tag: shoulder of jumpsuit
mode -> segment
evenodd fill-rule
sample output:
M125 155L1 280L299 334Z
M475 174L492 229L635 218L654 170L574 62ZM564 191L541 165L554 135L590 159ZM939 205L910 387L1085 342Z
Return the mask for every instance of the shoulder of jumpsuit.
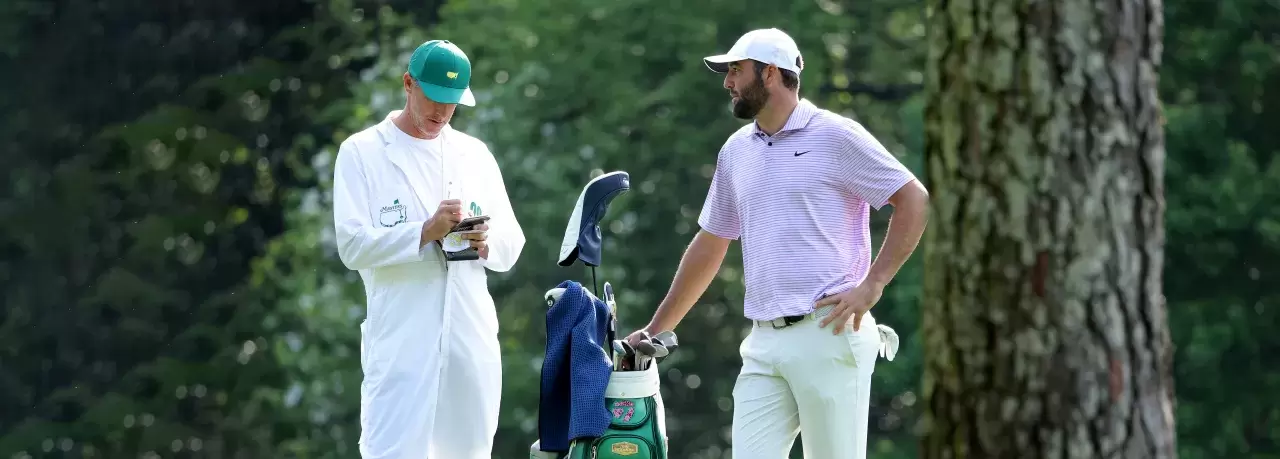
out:
M396 137L394 122L394 117L403 111L398 109L389 112L382 121L361 131L361 133L369 133L367 137L362 138L362 148L367 141L369 146L376 146L380 148L385 148L395 141Z
M496 167L496 159L493 155L487 144L478 138L465 132L448 125L446 125L448 142L464 153L470 160Z
M350 135L343 141L341 150L353 152L362 158L374 151L378 151L382 149L394 139L393 133L388 131L388 127L392 127L392 117L397 111L389 115L378 123L364 128Z
M370 152L379 150L384 145L384 133L382 130L382 122L365 128L350 135L340 144L339 154L355 155L356 159L361 161L365 160Z

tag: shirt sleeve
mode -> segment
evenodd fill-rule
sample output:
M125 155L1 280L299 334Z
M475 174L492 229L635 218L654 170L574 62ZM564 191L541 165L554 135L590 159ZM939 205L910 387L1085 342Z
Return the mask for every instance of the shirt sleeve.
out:
M698 222L702 229L718 237L734 240L740 237L741 229L736 196L731 175L731 170L728 166L726 150L722 148L717 158L717 162L710 187L702 210L699 217Z
M496 159L484 144L477 141L481 146L484 165L486 189L486 207L491 210L487 242L489 246L488 258L481 261L484 267L496 272L503 272L511 270L519 258L526 241L526 237L514 212L501 171Z
M847 188L856 196L878 210L887 203L889 198L902 187L916 178L912 172L908 169L862 126L854 121L848 128L845 139L845 145L840 164Z

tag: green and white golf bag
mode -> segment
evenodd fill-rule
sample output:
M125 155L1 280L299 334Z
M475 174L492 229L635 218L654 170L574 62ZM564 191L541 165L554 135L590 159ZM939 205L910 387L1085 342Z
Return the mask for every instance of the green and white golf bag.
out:
M643 371L613 371L605 391L605 402L612 416L610 427L599 437L572 441L568 455L540 451L538 441L531 446L530 459L665 459L669 456L666 432L665 412L659 388L660 378L656 361Z
M612 416L610 426L600 438L575 440L571 445L568 459L666 459L668 451L666 432L665 413L659 389L659 375L656 363L641 371L616 371L612 373L605 394L605 402Z
M647 337L636 344L642 347L635 350L622 340L616 339L617 307L610 282L605 282L603 299L611 311L607 342L601 343L602 351L614 366L604 391L604 404L612 416L609 425L599 437L578 439L571 442L567 453L541 451L539 442L534 442L530 450L530 459L667 459L668 453L664 405L661 398L658 361L679 347L674 334L656 337ZM624 171L615 171L593 178L583 189L574 207L562 242L558 265L571 266L580 261L592 269L593 287L595 283L595 268L601 261L602 233L599 222L606 213L611 200L630 189L629 174ZM553 307L565 289L557 288L548 291L544 298L548 307Z

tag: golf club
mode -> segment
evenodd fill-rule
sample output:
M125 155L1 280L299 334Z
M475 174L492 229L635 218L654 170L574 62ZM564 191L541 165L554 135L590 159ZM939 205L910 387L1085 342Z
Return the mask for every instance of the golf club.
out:
M638 342L635 346L637 353L644 355L650 356L654 355L655 351L655 347L654 343L650 340L643 340Z
M627 351L625 344L622 340L612 340L613 354L613 370L618 371L622 370L622 363L626 357Z
M668 356L670 352L668 347L664 346L659 343L655 343L651 346L653 347L653 352L649 355L655 359L662 358Z
M612 287L610 283L606 281L604 284L604 294L603 299L609 307L610 313L608 335L607 339L610 343L616 339L617 309L616 302Z
M619 370L626 371L631 371L635 369L635 351L630 344L625 341L621 341L624 351L622 359L622 368Z
M654 336L653 339L659 342L663 345L668 348L672 348L677 347L678 343L676 334L672 331L668 330L669 331L664 331Z
M638 354L642 354L646 357L652 357L654 350L652 341L652 337L648 331L641 331L642 339L636 346L636 351ZM643 358L637 362L636 370L643 371L647 369L649 358Z
M644 363L641 370L647 370L658 358L666 356L668 352L665 347L658 346L654 348L654 354L646 355L644 359Z

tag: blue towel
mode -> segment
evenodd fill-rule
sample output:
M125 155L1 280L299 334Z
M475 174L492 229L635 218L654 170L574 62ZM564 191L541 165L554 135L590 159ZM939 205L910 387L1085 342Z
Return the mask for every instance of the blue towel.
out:
M612 417L605 404L605 391L612 369L603 345L611 349L612 343L606 343L610 319L610 309L605 302L593 296L577 282L565 281L557 287L565 289L559 300L549 308L546 318L547 343L541 376L541 392L539 410L539 438L541 450L551 452L567 452L571 441L580 438L601 436L609 426Z

